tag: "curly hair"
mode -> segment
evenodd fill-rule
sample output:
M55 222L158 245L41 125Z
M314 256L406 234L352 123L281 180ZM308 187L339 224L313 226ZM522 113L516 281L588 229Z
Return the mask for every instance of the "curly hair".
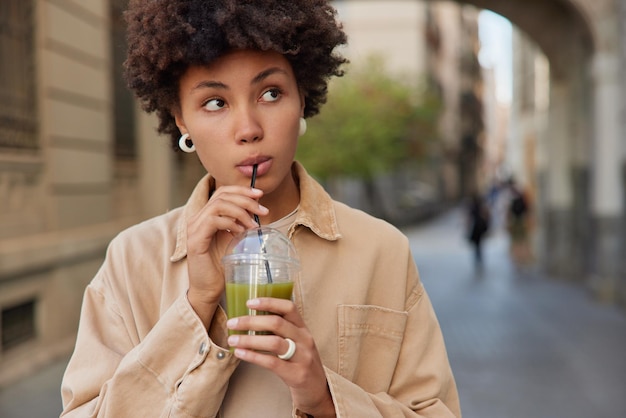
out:
M297 82L305 97L304 118L315 115L326 101L329 78L343 75L342 65L349 62L334 49L348 41L340 23L336 22L336 10L325 0L131 0L125 14L127 26L128 54L124 67L127 84L141 102L142 108L149 113L156 112L159 119L158 132L170 135L175 150L179 132L172 114L179 106L178 90L180 78L190 65L207 65L229 51L240 49L250 49L282 53L292 66Z

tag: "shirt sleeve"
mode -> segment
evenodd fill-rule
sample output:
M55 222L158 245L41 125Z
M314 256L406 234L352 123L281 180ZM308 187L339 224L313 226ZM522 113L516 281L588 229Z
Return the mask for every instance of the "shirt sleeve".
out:
M386 393L369 393L354 383L327 367L325 371L338 418L398 417L449 418L460 418L461 414L457 389L448 359L443 336L431 302L419 278L411 256L408 263L408 279L415 285L407 300L407 320L402 343L390 388Z
M114 302L108 299L105 292L92 282L85 291L76 345L62 382L63 417L136 417L140 411L141 416L160 417L213 417L217 415L228 385L228 381L239 361L228 351L217 345L215 341L221 342L225 326L226 316L221 308L217 310L208 334L191 307L185 294L181 295L161 317L141 341L136 341L126 324L133 319L121 316Z

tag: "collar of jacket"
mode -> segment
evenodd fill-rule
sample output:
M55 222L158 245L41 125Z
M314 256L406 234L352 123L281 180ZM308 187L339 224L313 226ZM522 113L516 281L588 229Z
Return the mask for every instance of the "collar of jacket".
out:
M332 199L319 183L310 176L299 162L294 162L292 168L293 174L299 186L300 194L300 207L294 224L288 232L291 239L296 228L301 225L308 228L321 238L331 241L335 241L341 237L336 218L335 210ZM206 174L196 186L183 209L182 215L177 226L176 244L174 252L169 260L175 262L184 258L187 254L187 219L201 209L208 202L208 197L215 186L214 178L210 174Z

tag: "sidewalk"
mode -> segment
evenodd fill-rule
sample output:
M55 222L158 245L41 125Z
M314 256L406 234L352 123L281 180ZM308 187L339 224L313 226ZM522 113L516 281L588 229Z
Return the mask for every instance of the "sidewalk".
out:
M0 418L58 418L62 409L60 391L60 383L68 358L62 358L40 370L39 372L20 381L14 385L0 390Z
M519 270L509 263L506 235L498 233L488 239L485 248L485 265L482 272L474 270L471 250L464 240L460 212L451 212L426 225L407 229L420 273L438 314L459 389L464 418L520 418L524 417L557 418L607 418L626 417L626 311L618 307L601 305L593 301L582 285L546 278L531 269Z
M485 266L482 272L474 270L471 250L463 239L461 213L453 211L421 226L406 228L422 279L433 302L446 340L448 351L459 389L464 418L609 418L626 417L626 310L595 303L581 285L545 278L533 270L516 270L508 261L506 236L497 233L487 240L485 248ZM67 359L62 359L12 387L0 391L0 418L55 418L60 412L60 381Z

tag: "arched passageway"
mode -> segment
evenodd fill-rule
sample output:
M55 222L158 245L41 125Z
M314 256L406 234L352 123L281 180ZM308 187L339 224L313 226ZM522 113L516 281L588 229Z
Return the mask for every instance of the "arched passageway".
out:
M619 78L620 66L623 61L619 48L621 3L610 0L603 1L573 0L467 0L458 2L493 11L506 17L536 43L548 59L550 67L550 101L546 128L537 136L545 155L537 176L539 184L539 198L542 203L542 249L544 264L548 272L557 276L585 281L601 298L625 300L623 255L624 251L624 188L622 139L623 125L620 121L623 107L622 86Z
M550 275L585 283L602 299L626 301L625 254L624 190L626 182L622 133L626 131L622 115L625 103L620 74L626 60L620 45L624 23L620 21L626 7L620 0L456 0L455 2L493 11L507 18L539 47L549 62L549 108L541 116L545 123L532 129L542 156L533 176L536 180L540 217L540 252L543 265Z

